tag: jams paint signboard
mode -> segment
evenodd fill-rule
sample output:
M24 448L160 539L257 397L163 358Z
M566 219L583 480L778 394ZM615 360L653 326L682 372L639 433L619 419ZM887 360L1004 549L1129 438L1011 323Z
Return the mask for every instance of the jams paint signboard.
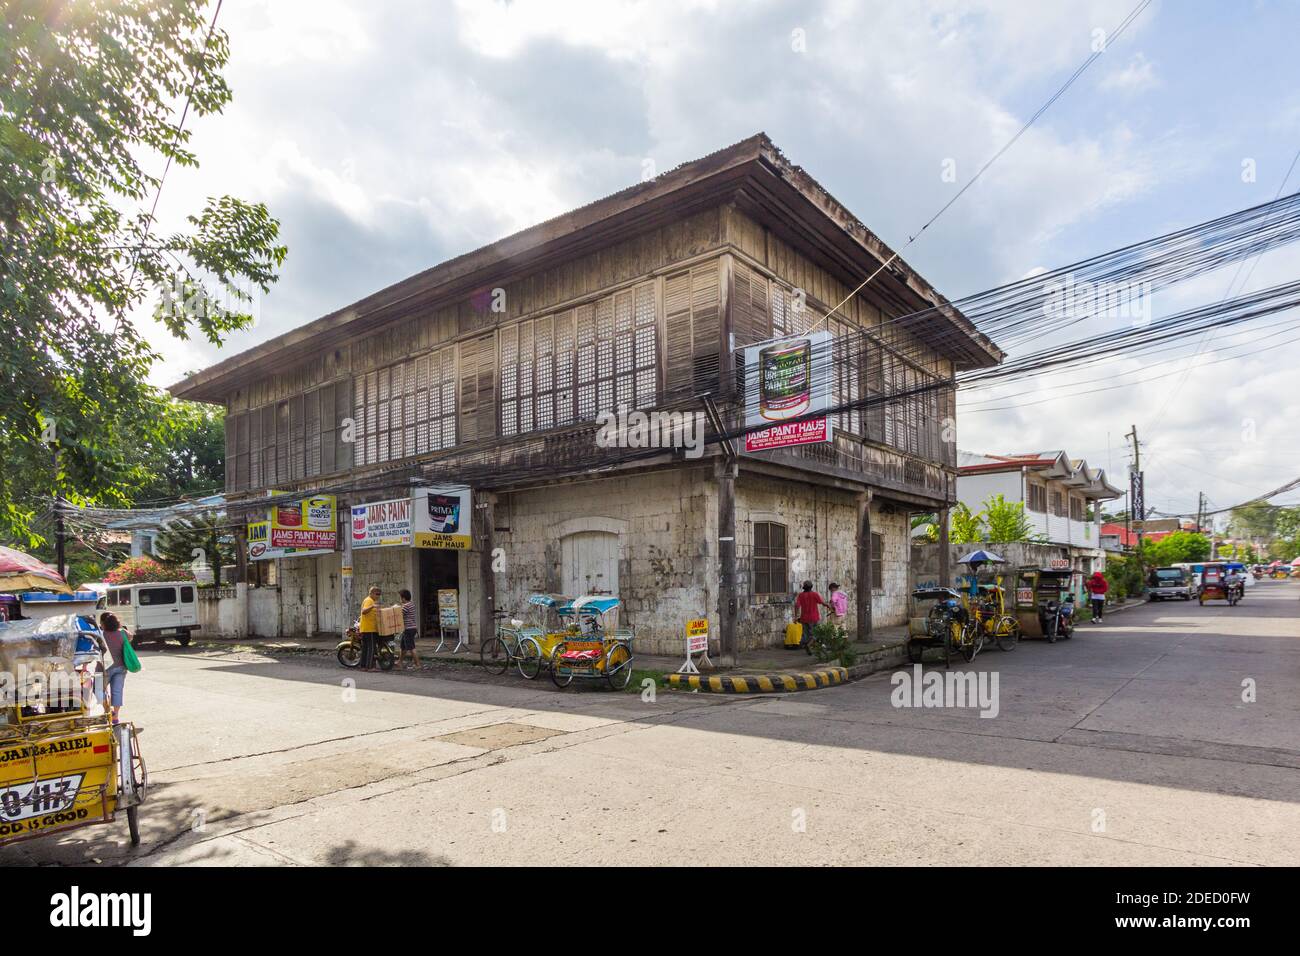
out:
M352 506L350 530L352 547L358 549L375 547L410 546L412 542L412 514L414 501L411 497Z
M335 496L316 494L296 502L281 505L273 504L270 508L270 548L284 548L323 550L335 550L337 543L337 517Z
M417 488L412 497L412 542L415 547L463 550L468 550L471 545L472 502L470 489L463 486Z
M247 526L247 551L248 559L253 561L304 557L333 553L334 548L278 548L270 546L270 529L271 523L269 519L249 522Z
M829 331L819 331L754 344L744 349L746 411L745 424L748 430L745 436L745 451L750 452L828 441L832 439L832 424L824 412L831 406L832 356L832 337Z

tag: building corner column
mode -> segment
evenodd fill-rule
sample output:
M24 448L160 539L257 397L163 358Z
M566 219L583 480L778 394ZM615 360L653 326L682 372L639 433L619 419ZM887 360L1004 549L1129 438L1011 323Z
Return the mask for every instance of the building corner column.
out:
M493 553L495 546L494 530L496 496L490 492L476 491L477 509L481 523L479 537L480 554L479 569L479 587L478 644L483 645L495 632L496 592Z
M868 489L858 494L858 523L856 577L856 640L861 641L869 640L873 630L872 586L871 515L870 508L872 496Z
M738 467L736 462L720 458L715 461L715 477L718 488L718 531L719 577L718 600L719 635L719 665L735 667L738 650L737 646L736 547L735 483Z

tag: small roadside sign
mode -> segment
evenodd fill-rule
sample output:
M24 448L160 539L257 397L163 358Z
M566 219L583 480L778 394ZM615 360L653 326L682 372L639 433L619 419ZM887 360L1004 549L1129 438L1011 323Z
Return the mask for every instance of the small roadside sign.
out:
M684 663L677 673L699 674L699 669L692 657L696 654L703 654L700 662L712 667L712 663L708 657L708 618L689 619L685 626L686 648L686 657Z

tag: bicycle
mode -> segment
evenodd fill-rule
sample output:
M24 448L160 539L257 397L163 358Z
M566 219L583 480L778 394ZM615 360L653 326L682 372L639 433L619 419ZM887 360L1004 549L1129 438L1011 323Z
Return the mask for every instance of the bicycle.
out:
M508 627L504 622L508 615L505 611L498 610L493 613L497 623L495 635L484 643L480 651L480 664L488 673L499 676L514 665L523 678L533 680L540 674L544 659L541 647L535 638L522 632L519 625L512 622Z

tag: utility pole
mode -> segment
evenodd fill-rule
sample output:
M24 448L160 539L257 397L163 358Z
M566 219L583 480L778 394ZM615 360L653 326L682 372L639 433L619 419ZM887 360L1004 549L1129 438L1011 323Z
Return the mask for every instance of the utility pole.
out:
M1137 534L1139 555L1143 544L1145 519L1145 492L1144 483L1140 466L1140 445L1137 433L1136 425L1132 425L1130 433L1126 436L1133 440L1134 462L1130 483L1131 488L1141 489L1141 495L1131 495L1130 507L1131 519L1134 508L1139 508L1141 513L1135 518L1139 522Z
M1196 523L1196 531L1198 534L1202 532L1202 522L1204 510L1205 497L1203 492L1198 492L1198 509Z

